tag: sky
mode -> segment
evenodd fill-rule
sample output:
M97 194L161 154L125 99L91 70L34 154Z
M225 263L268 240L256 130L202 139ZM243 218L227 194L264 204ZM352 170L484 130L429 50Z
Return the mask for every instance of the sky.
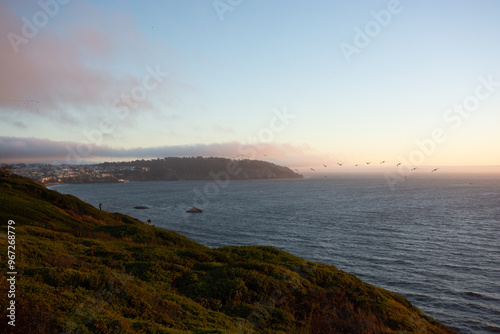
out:
M500 2L493 0L310 1L278 0L150 1L110 1L51 0L31 1L0 0L0 163L26 162L77 163L146 159L170 156L212 156L261 159L292 167L346 166L391 165L434 167L439 166L492 166L500 174L500 19Z

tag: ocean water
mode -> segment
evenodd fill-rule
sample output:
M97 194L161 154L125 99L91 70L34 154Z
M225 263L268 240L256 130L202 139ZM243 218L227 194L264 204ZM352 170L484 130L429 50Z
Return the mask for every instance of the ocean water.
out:
M326 263L356 275L367 282L403 295L423 311L459 333L500 333L500 177L461 176L445 176L434 174L433 177L413 177L400 184L392 191L382 176L331 176L327 179L256 180L223 182L205 181L148 182L113 184L65 185L53 187L56 191L72 194L97 207L101 202L104 210L124 213L145 221L150 218L154 225L175 231L209 247L218 247L226 245L267 245L276 247L311 261ZM188 214L184 212L192 206L199 206L205 211L201 214ZM136 205L147 206L147 210L133 209Z

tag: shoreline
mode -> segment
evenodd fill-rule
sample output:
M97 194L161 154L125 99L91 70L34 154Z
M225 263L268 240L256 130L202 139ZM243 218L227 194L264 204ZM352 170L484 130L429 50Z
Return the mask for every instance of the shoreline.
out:
M154 182L198 182L203 181L212 182L216 182L219 180L209 179L181 179L177 180L134 180L123 182L96 182L74 183L48 183L46 184L42 183L46 188L53 187L63 185L74 185L97 184L122 184L131 183ZM245 179L241 178L235 179L229 179L230 182L237 181L258 181L262 180L262 181L285 180L299 180L312 179L305 177L298 178L297 176L293 178L249 178Z
M63 216L52 225L32 224L32 212L22 211L18 228L25 228L35 245L53 244L58 256L51 256L51 246L42 254L36 253L44 267L51 268L57 263L63 264L57 272L51 271L45 275L58 278L56 285L45 277L31 277L29 270L23 275L31 278L27 284L41 288L62 287L71 295L75 282L64 280L68 275L85 283L88 275L96 275L104 280L117 277L113 273L126 267L122 282L134 287L113 295L118 301L103 323L108 326L124 325L115 331L128 334L130 308L120 308L129 298L128 293L144 287L140 294L145 306L150 304L149 294L166 296L167 303L184 314L192 314L191 309L196 307L196 317L176 317L178 323L174 329L185 327L186 322L193 328L205 328L208 318L218 317L219 321L206 329L235 332L241 322L235 317L253 319L257 311L251 305L267 305L269 300L274 305L266 317L274 325L279 324L287 333L306 328L292 316L307 307L303 320L313 325L321 318L326 322L335 319L338 332L364 332L363 322L369 318L371 328L405 329L409 331L414 328L406 327L408 311L423 322L422 330L432 328L433 333L453 333L449 328L429 316L401 295L364 281L360 278L321 261L310 261L274 246L225 246L214 249L163 226L148 226L141 220L128 215L99 210L87 202L46 189L40 187L35 199L32 191L21 183L17 188L15 179L1 181L12 183L9 189L16 190L7 199L15 204L20 201L33 200L44 215L36 214L50 222L54 210ZM69 322L87 326L77 317L73 317L71 313L56 318L58 307L67 304L67 297L54 294L51 298L45 297L46 309L54 318L51 328L60 327ZM84 291L90 301L101 292L99 285ZM30 225L35 225L44 233L30 234ZM99 264L99 273L91 266L83 266L79 263ZM224 305L224 310L212 310L211 305ZM358 305L357 312L350 312L349 305ZM297 288L302 299L295 302ZM314 307L316 300L322 304L320 310ZM328 290L317 299L317 291ZM324 312L333 303L338 307ZM249 329L260 327L249 322ZM3 214L14 215L16 211L7 211ZM141 322L152 320L148 318L138 318ZM166 313L159 310L157 316L161 317ZM178 303L179 297L189 302ZM112 242L113 247L106 247L107 242ZM193 327L192 321L196 321L200 324ZM200 304L200 299L211 304ZM170 255L166 257L157 256L164 253ZM159 278L163 284L154 284ZM109 261L111 251L114 261ZM276 320L272 314L281 315ZM380 304L380 297L387 302ZM17 208L16 204L6 208ZM162 320L155 325L162 326ZM264 282L268 288L262 289Z

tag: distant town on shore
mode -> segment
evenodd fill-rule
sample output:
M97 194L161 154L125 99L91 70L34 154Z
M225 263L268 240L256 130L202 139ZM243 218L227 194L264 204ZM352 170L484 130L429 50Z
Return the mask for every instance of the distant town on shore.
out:
M211 157L207 158L201 157L166 157L149 160L139 160L124 162L108 162L96 164L78 165L63 164L59 165L45 164L27 164L23 163L9 164L1 164L1 168L9 170L19 175L32 178L45 185L66 184L97 183L114 183L134 181L175 181L180 180L255 179L298 178L302 178L302 175L295 172L288 168L264 161L247 159L237 160L225 158Z

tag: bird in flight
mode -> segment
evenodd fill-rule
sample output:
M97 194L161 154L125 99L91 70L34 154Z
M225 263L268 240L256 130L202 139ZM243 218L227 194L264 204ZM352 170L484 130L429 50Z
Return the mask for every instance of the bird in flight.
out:
M439 169L437 168L436 168L431 171L431 172L435 172Z
M401 165L401 163L399 163L396 165L397 167Z
M323 166L326 167L328 166L324 164Z
M385 162L386 161L381 161L380 164L384 164Z
M368 165L372 162L366 162L367 166Z
M316 171L312 168L309 168L313 171Z
M344 164L342 163L337 163L337 165L342 166Z
M360 165L357 164L353 166L355 166L356 167Z
M416 167L414 168L412 168L411 171L413 171L417 169Z

